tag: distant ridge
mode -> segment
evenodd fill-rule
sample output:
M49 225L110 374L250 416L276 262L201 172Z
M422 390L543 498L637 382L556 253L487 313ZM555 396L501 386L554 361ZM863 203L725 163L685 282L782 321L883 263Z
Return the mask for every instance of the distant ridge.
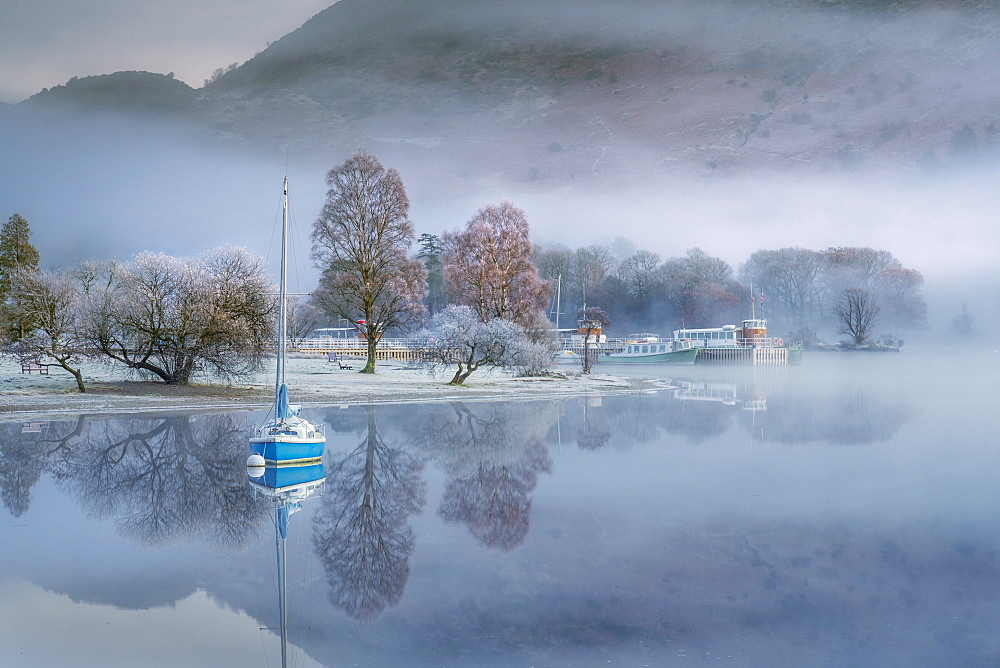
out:
M219 141L274 156L289 149L299 159L328 165L333 157L363 146L393 161L433 167L455 179L493 179L541 187L689 175L730 175L765 169L805 173L918 171L948 164L971 164L996 159L1000 110L995 82L1000 79L1000 21L995 2L760 1L516 0L500 4L485 0L340 0L253 58L197 90L167 75L133 71L76 79L33 96L18 106L121 113L187 122Z

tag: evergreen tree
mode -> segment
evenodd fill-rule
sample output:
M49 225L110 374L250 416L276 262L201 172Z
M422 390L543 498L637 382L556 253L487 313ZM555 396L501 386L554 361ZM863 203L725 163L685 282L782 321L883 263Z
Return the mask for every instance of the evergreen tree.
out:
M423 262L427 272L427 287L428 291L425 301L430 315L436 314L445 306L444 285L443 281L441 257L442 249L439 236L426 233L422 233L417 241L419 247L417 258Z
M9 302L12 279L16 272L24 270L38 270L39 253L30 240L30 228L27 221L15 212L0 230L0 319L12 338L19 339L30 329L30 323L22 322L11 309Z
M959 315L952 319L950 327L951 332L963 338L970 338L974 336L976 331L973 325L975 318L970 314L966 303L962 303Z

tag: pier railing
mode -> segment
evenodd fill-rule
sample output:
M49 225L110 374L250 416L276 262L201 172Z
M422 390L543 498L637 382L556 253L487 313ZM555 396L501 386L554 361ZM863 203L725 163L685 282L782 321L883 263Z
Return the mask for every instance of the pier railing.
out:
M368 341L360 338L349 338L337 339L325 337L319 338L297 338L288 340L288 350L292 352L332 354L349 358L367 357L368 351ZM381 338L376 345L376 359L381 360L391 359L406 361L414 361L422 358L428 346L428 341L424 339L408 338Z

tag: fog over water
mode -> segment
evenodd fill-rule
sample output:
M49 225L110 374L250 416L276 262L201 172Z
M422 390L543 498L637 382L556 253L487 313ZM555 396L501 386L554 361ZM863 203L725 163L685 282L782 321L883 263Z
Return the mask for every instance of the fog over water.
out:
M994 518L1000 492L995 484L997 416L988 379L1000 372L1000 356L941 355L931 348L908 355L812 354L797 368L700 368L646 371L663 381L663 390L648 393L529 401L462 401L408 405L310 407L308 418L327 424L326 490L291 518L288 544L291 642L299 659L325 665L356 662L403 665L644 662L661 665L698 657L735 665L903 665L988 664L997 653L1000 539ZM243 665L274 665L276 614L273 530L264 506L251 495L244 472L247 427L255 414L88 416L0 427L0 524L6 568L0 580L0 663L102 665L122 655L155 666L161 656L214 664L238 651Z

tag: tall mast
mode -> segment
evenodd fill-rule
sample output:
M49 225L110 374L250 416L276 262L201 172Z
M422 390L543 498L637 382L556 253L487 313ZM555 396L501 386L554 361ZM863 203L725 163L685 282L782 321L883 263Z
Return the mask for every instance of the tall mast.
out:
M561 274L559 274L558 279L557 285L556 308L555 318L556 336L559 336L558 332L559 328L559 318L561 310Z
M286 332L287 326L286 301L286 289L288 230L288 180L286 175L283 184L282 231L281 242L281 252L279 294L279 306L276 374L275 393L275 401L277 410L278 394L285 379Z

